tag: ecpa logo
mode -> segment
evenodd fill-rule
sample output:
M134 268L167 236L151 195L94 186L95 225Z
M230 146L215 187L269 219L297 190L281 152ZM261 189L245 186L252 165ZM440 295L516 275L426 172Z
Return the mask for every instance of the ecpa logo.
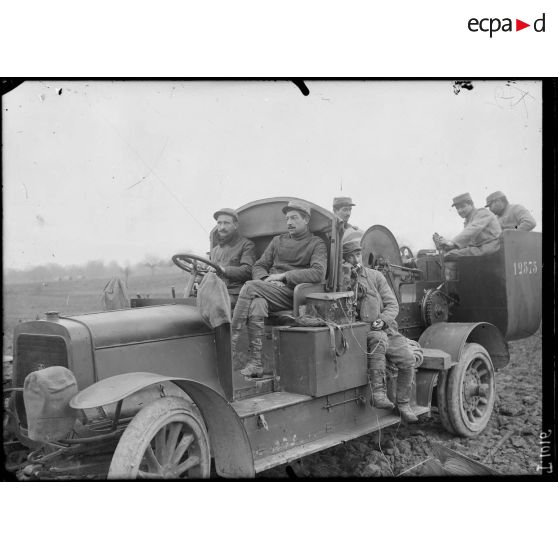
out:
M480 18L482 19L472 18L468 20L468 29L472 32L488 32L491 39L492 35L497 32L514 32L512 18ZM534 21L532 27L535 32L545 32L545 12L542 16ZM531 24L525 22L519 19L515 19L515 32L531 27Z

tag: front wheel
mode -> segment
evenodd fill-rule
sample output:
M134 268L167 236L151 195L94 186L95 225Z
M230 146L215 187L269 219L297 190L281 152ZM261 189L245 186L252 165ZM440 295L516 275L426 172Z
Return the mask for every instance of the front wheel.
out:
M208 435L201 416L192 404L179 397L163 397L153 402L139 412L130 423L120 439L113 456L108 473L108 479L171 479L208 478L210 473L210 452Z
M471 437L479 434L488 424L493 409L495 398L495 372L493 364L489 355L485 348L476 343L467 343L464 348L458 363L452 367L448 374L446 389L447 412L452 426L456 434L466 437Z

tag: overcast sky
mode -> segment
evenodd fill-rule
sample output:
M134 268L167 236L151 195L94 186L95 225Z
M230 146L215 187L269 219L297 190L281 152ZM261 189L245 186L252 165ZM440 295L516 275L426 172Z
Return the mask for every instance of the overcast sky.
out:
M303 198L329 209L334 195L351 195L356 204L351 221L364 229L376 223L388 226L400 243L416 249L433 247L432 232L452 237L462 228L462 221L451 206L451 197L469 191L479 207L491 191L502 189L512 203L523 203L533 214L541 231L542 109L540 82L524 81L509 84L503 81L473 82L474 88L455 94L452 81L334 82L306 82L311 92L306 97L290 82L26 82L2 97L3 156L4 267L18 268L52 262L64 265L98 259L137 263L149 253L168 258L174 253L188 249L203 254L208 250L213 210L225 206L237 207L256 199L283 195Z

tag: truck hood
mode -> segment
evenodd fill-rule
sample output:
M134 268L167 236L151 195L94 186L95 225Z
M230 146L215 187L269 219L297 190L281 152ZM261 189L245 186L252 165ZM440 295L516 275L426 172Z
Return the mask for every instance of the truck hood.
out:
M139 308L87 314L67 318L61 317L60 323L67 319L82 324L90 331L93 347L97 349L140 342L177 338L191 336L211 334L212 330L206 325L196 307L180 304L175 305L150 306Z

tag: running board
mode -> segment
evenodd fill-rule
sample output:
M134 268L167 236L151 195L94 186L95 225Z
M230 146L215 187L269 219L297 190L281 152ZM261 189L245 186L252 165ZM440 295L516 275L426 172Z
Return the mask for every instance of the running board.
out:
M400 417L390 414L378 418L377 423L364 425L334 432L319 439L308 443L299 445L282 452L257 459L254 462L255 472L258 473L326 449L362 436L382 429L400 422ZM413 412L418 416L429 413L430 407L412 407Z

